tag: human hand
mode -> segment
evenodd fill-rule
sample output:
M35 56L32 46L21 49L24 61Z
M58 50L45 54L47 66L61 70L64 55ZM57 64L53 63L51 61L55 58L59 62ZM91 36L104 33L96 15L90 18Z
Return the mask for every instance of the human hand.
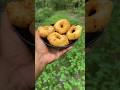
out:
M38 33L38 31L36 31L35 42L35 77L37 77L39 75L46 65L54 61L68 51L73 47L66 48L68 49L59 50L53 49L49 49L44 43L40 37Z

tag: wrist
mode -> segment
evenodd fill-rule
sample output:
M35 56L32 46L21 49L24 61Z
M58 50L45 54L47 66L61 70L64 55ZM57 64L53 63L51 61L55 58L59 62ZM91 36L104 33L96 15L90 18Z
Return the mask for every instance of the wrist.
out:
M35 57L35 80L39 75L40 74L41 74L46 65L44 62L45 61L41 59L41 55L38 55L36 52Z
M46 61L48 61L45 55L43 55L40 59L44 66L45 66L49 63Z

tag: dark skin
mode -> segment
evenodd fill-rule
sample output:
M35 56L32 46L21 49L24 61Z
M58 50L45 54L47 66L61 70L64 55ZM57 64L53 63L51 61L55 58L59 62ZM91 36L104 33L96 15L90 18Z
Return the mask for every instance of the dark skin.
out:
M0 43L1 41L0 48L1 49L0 56L0 69L2 72L0 75L0 80L3 82L0 82L0 89L2 90L29 90L33 88L35 83L34 83L37 78L41 73L45 67L45 66L54 61L61 56L66 52L71 49L71 47L66 49L62 50L49 49L43 42L36 31L35 36L35 57L26 45L19 37L14 30L14 29L8 20L6 13L5 13L0 17L2 17L1 19L0 32L1 36ZM6 89L5 88L5 86L7 86ZM35 62L34 60L35 58Z

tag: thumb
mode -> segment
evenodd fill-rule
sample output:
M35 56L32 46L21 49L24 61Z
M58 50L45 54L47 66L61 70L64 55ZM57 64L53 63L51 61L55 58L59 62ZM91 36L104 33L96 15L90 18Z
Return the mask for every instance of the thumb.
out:
M46 50L46 47L43 41L39 35L39 33L36 29L35 34L35 46L36 50Z

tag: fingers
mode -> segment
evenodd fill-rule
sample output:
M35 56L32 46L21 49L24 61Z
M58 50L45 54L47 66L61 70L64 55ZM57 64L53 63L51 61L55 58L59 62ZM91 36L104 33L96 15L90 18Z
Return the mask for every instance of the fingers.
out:
M45 53L49 50L48 49L40 37L38 31L35 31L35 50L37 53L38 51L40 55Z
M44 43L40 37L38 31L35 31L35 44L37 48L38 44L40 46L45 46Z
M39 33L36 29L35 34L35 43L38 44L39 42L39 45L41 41L42 43L42 41L39 35Z
M37 48L39 42L39 38L38 31L35 31L35 48Z
M35 40L39 40L39 35L37 29L35 32Z

